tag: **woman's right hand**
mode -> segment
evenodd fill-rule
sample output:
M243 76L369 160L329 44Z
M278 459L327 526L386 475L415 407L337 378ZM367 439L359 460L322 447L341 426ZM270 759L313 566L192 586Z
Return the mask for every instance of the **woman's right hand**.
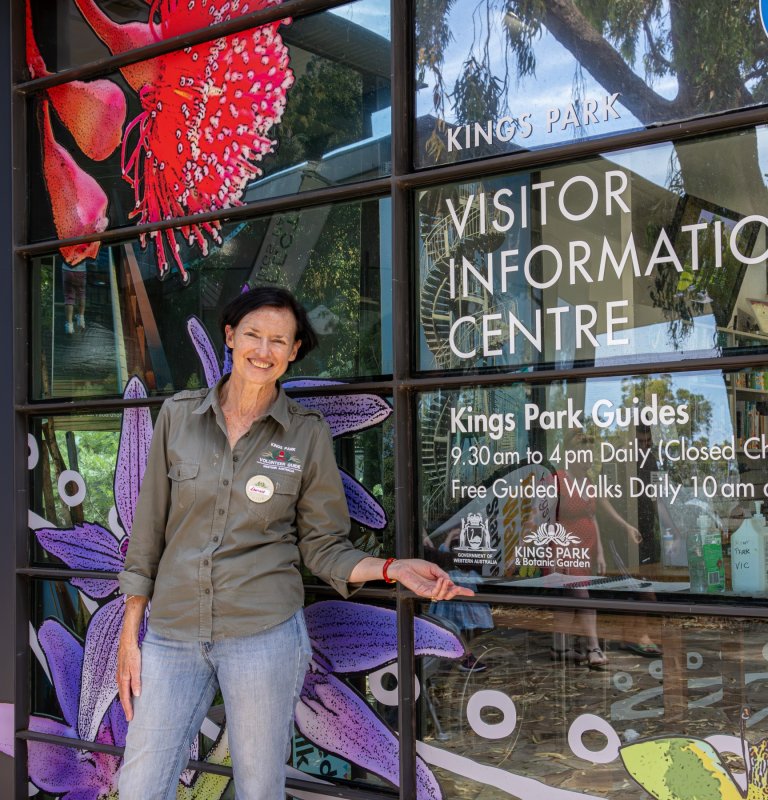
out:
M145 616L145 612L149 601L148 597L135 595L126 597L123 623L118 646L116 678L119 698L127 720L131 721L133 717L133 698L139 696L141 692L141 653L139 645L139 631Z
M117 681L119 698L127 720L131 721L133 717L133 697L138 697L141 692L141 651L136 638L121 635L117 657Z

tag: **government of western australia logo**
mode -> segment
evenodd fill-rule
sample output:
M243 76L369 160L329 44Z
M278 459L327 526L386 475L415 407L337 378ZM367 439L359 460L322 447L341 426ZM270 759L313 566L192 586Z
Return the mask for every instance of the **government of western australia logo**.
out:
M459 543L454 552L454 564L461 565L495 565L497 561L497 548L492 546L488 520L479 513L470 513L461 519L461 528L459 538Z
M581 538L568 531L561 522L540 524L536 529L522 538L523 544L514 548L513 562L518 567L529 566L559 570L571 568L589 568L591 559L588 547L581 547Z

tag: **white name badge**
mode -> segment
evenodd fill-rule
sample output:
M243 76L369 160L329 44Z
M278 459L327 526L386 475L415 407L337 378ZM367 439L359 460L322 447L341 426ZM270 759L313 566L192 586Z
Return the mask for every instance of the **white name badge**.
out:
M246 485L246 494L249 500L256 503L262 503L266 502L273 496L275 488L273 482L268 476L262 475L257 475L250 478Z

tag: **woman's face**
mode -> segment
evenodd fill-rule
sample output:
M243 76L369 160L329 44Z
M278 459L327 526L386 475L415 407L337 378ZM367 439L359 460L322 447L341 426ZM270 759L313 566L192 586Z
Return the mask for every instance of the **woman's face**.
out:
M295 338L297 326L294 314L288 309L265 306L247 313L234 328L226 326L226 344L232 349L232 373L245 380L260 385L272 384L286 372L290 363L296 358L301 342Z

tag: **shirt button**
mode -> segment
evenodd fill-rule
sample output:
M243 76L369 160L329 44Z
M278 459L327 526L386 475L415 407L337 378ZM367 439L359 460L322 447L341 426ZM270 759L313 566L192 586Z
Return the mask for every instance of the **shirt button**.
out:
M213 540L216 544L219 540L219 538L218 536L214 536L213 539Z
M228 486L229 484L229 480L224 478L223 483L224 486Z
M235 455L234 457L233 455L233 462L238 462L239 460L239 456Z
M223 515L225 512L225 510L223 509L219 509L218 511L219 515Z
M208 595L210 594L210 589L206 588L205 590L205 594Z
M245 438L248 438L250 434L251 433L247 432L244 434Z
M209 560L207 559L205 559L203 563L205 567L209 565Z

